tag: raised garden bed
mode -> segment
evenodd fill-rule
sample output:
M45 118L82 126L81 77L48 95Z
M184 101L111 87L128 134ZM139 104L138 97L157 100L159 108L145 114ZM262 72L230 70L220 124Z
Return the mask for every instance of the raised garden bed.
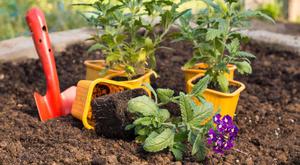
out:
M63 117L43 123L39 119L33 96L33 91L44 93L45 85L42 68L38 60L26 60L22 62L8 62L0 65L0 154L0 164L15 164L44 163L48 164L57 163L72 164L76 163L81 164L160 164L172 164L174 159L170 152L162 152L154 154L146 153L141 147L133 141L129 141L110 139L97 136L95 132L86 130L80 121L70 116ZM253 61L253 74L248 77L235 78L247 86L240 99L235 120L240 130L236 144L233 150L228 153L223 157L209 153L205 164L227 163L232 164L300 164L300 152L299 141L300 127L299 123L300 111L300 57L287 52L275 52L251 44L245 48L257 55L257 59ZM188 43L171 44L175 51L161 50L157 52L158 65L157 70L160 77L153 86L165 87L181 91L185 89L184 78L180 68L190 57L191 47ZM77 83L79 79L84 79L85 71L83 61L87 59L97 59L101 57L100 52L89 55L85 52L88 47L83 45L73 45L63 52L56 59L62 90ZM193 158L188 157L184 159L184 163L195 162ZM163 44L170 45L168 42Z

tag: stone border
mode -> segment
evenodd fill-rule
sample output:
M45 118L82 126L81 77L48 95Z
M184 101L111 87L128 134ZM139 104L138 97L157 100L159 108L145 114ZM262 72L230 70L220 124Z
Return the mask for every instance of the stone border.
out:
M276 33L262 30L246 30L240 32L250 37L253 42L279 51L286 51L294 53L300 56L300 36L295 36L283 34ZM8 61L27 58L38 58L31 37L19 37L8 40L0 41L0 61ZM80 28L82 29L77 29L60 32L55 32L50 34L51 42L52 40L52 45L55 51L62 51L69 45L84 41L91 36L90 35L94 33L94 31L88 28Z
M26 37L22 36L22 37L13 38L8 40L0 41L0 61L8 61L26 58L38 58L33 42L32 38L30 37ZM80 28L82 29L77 29L59 32L50 33L50 37L52 44L53 49L56 51L62 51L69 45L85 41L93 32L94 31L88 28Z
M251 41L265 47L271 48L274 50L281 51L285 51L294 53L298 55L300 55L300 36L296 36L284 34L277 33L261 30L244 30L246 31L242 31L241 33L250 37Z

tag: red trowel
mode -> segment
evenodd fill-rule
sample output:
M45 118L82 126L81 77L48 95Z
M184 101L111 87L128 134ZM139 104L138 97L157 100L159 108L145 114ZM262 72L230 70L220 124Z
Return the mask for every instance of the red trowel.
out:
M76 87L72 86L61 93L60 92L59 82L54 58L48 33L48 29L46 23L44 15L40 9L33 8L27 12L26 19L28 25L32 33L32 37L35 45L36 50L38 54L43 67L44 72L46 80L47 90L45 96L41 96L39 93L35 92L34 95L35 100L38 110L41 121L46 121L60 116L70 114L71 109L76 95Z

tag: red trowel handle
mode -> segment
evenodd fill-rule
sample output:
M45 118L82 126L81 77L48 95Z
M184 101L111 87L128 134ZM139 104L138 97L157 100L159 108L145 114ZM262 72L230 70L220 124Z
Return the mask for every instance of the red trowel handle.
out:
M44 15L41 10L37 8L33 8L27 12L26 19L28 25L32 33L32 37L34 41L35 47L38 53L41 62L43 67L44 73L46 78L47 88L46 99L48 103L46 104L51 104L51 110L52 116L60 116L61 114L61 100L59 83L56 68L55 62L53 54L53 51L51 47L51 43L49 38L47 25L46 22ZM42 110L38 107L39 108L39 112L43 112L43 110ZM40 116L44 116L41 113ZM41 117L42 119L43 121L43 117Z

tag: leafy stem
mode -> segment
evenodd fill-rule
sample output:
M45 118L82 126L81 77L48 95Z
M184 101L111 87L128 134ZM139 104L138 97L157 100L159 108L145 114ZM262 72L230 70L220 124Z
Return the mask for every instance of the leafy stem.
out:
M155 101L146 96L140 96L129 101L128 106L128 111L136 115L135 121L126 127L128 129L134 129L137 139L141 140L144 149L149 152L157 152L168 148L174 155L177 160L181 160L183 152L188 147L184 147L184 144L188 142L193 146L192 155L200 155L206 152L204 141L203 138L206 133L211 126L210 122L213 115L214 115L213 106L209 103L203 102L203 100L198 100L196 96L201 96L202 93L206 88L210 80L207 76L196 84L196 86L191 94L185 94L181 92L178 96L174 96L175 91L168 89L162 89L160 88L155 91L150 85L145 85L152 91ZM167 109L159 108L161 106L172 102L178 104L180 108L181 116L172 116ZM200 105L195 103L194 99L203 103Z

